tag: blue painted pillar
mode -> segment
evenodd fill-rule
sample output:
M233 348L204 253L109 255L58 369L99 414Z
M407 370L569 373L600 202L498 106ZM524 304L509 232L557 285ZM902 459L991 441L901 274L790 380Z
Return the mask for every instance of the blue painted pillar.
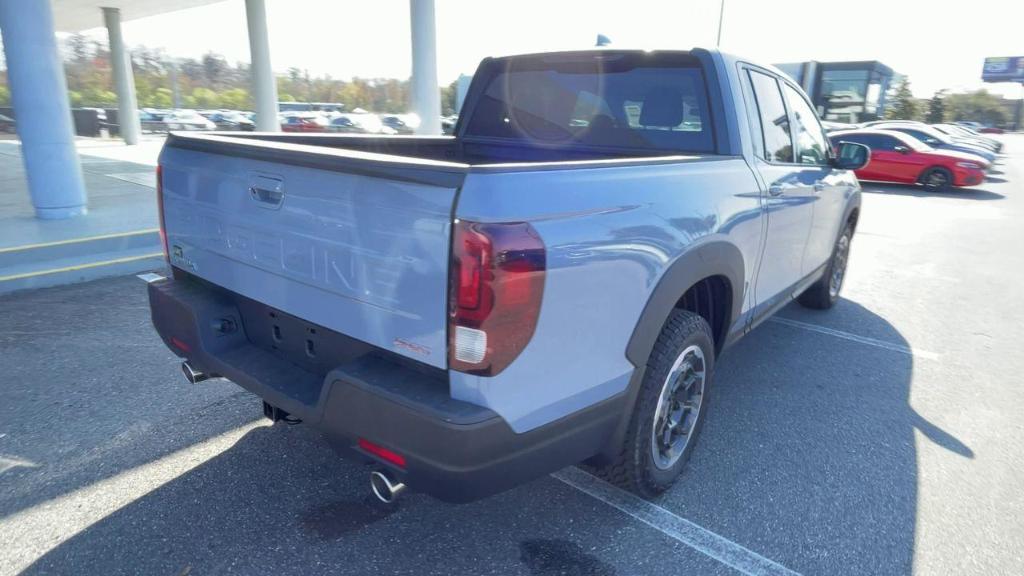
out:
M62 63L57 47L51 4L48 0L0 0L0 32L3 38L9 84L29 189L37 217L45 219L67 218L87 213L87 196L80 164L74 143L74 132Z

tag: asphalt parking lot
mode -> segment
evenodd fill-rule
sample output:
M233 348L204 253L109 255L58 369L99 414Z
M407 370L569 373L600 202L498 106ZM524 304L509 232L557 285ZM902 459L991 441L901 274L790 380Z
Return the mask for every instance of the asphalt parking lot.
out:
M627 575L638 574L1024 574L1024 352L1024 136L1007 136L1008 154L982 187L938 195L909 187L867 185L843 300L829 313L788 307L722 356L701 441L679 485L649 506L595 486L573 468L480 502L456 507L413 493L391 508L377 505L370 494L367 468L341 460L309 429L262 420L259 400L226 381L190 386L150 325L144 282L133 276L0 296L0 354L5 372L0 395L0 574L419 574Z

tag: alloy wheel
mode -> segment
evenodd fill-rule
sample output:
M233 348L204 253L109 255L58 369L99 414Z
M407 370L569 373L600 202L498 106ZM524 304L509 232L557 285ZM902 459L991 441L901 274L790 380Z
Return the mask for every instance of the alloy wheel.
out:
M667 470L677 463L690 442L702 406L706 379L705 358L702 349L696 345L690 345L678 356L663 384L655 412L651 441L651 448L654 465L659 469Z

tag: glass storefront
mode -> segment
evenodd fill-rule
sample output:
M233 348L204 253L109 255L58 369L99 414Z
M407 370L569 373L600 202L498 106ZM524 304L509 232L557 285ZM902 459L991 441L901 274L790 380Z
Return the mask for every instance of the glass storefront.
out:
M779 68L791 76L807 90L821 117L826 120L851 123L863 122L877 119L883 116L885 108L885 96L893 77L893 70L877 61L843 62L821 63L813 62L777 65Z

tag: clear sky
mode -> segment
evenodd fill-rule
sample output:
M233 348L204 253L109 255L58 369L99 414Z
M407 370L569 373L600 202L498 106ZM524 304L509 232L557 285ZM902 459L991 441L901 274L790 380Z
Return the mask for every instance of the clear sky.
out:
M1007 96L1020 97L1021 87L1013 84L982 84L980 77L984 56L1024 56L1024 0L811 0L726 0L721 48L764 62L772 63L808 60L879 60L910 78L915 95L925 97L940 89L964 90L984 87ZM715 45L720 0L436 0L439 80L445 84L464 72L471 73L481 58L489 55L591 47L598 32L610 37L619 47L676 48ZM337 78L364 77L408 77L410 71L409 0L266 0L274 70L283 71L292 66ZM165 48L170 55L197 57L210 50L225 55L229 61L249 61L243 0L230 1L124 23L124 33L128 44Z

